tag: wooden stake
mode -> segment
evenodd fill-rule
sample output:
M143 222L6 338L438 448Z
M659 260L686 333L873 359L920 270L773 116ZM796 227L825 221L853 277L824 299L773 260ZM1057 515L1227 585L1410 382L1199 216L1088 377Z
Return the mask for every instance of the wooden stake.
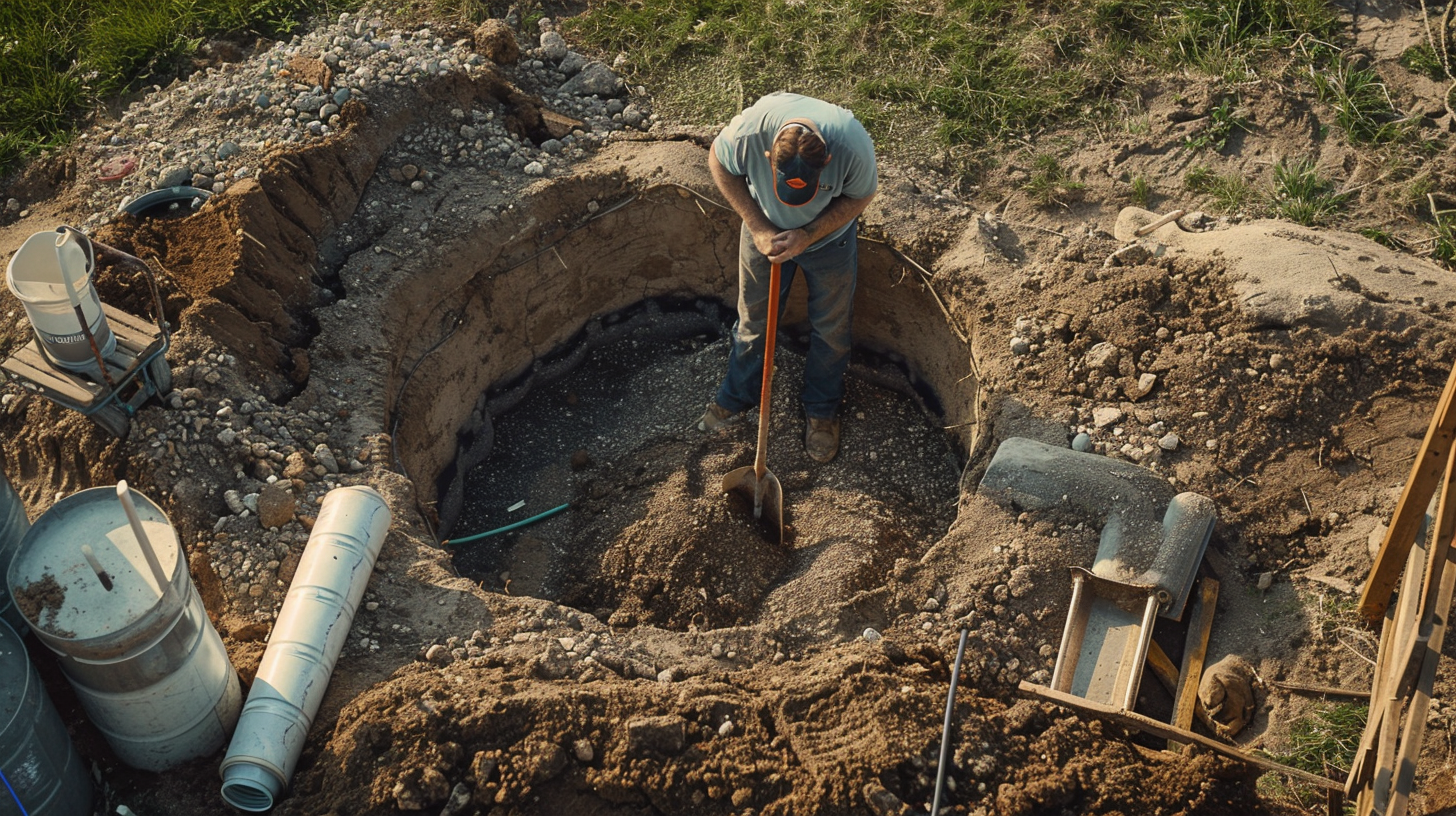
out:
M1176 696L1172 724L1181 729L1187 730L1191 728L1198 704L1198 690L1202 675L1220 586L1216 579L1206 576L1201 581L1200 594L1195 600L1187 636L1182 667L1180 673L1180 685ZM1180 750L1184 744L1170 739L1169 749Z

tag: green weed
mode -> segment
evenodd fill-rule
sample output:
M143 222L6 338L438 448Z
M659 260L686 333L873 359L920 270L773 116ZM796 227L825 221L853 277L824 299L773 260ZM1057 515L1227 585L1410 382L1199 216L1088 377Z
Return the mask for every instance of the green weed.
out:
M1347 196L1336 192L1333 182L1319 175L1312 161L1302 159L1291 162L1279 161L1274 168L1274 180L1270 198L1270 207L1275 215L1306 226L1312 226L1323 222L1340 209Z
M1232 97L1224 99L1210 112L1207 125L1201 128L1185 140L1185 145L1194 151L1210 147L1220 152L1226 148L1228 140L1235 131L1251 132L1247 109L1238 104Z
M1184 188L1191 192L1209 196L1214 209L1226 213L1233 213L1245 209L1252 199L1251 187L1243 177L1236 174L1216 174L1207 167L1197 166L1189 170L1184 176Z
M1432 241L1431 257L1449 266L1456 261L1456 210L1448 209L1438 209L1434 195L1426 194L1434 226L1434 235Z
M1359 65L1357 60L1341 58L1332 62L1328 68L1321 70L1311 67L1310 74L1320 100L1331 105L1335 112L1335 121L1352 142L1371 144L1387 143L1402 138L1408 129L1406 121L1392 103L1385 86L1374 69Z
M1143 175L1138 175L1131 180L1130 184L1132 201L1140 207L1147 208L1152 195L1152 188L1150 182Z
M1399 61L1401 65L1414 73L1425 76L1437 82L1448 78L1446 69L1436 51L1428 44L1422 43L1408 48L1401 54Z
M1055 156L1043 154L1035 159L1030 179L1023 187L1040 206L1048 206L1056 204L1064 206L1082 190L1085 185L1074 180L1060 164Z
M1342 775L1348 773L1361 738L1369 708L1365 703L1342 703L1320 706L1311 714L1296 721L1291 727L1289 751L1282 753L1260 752L1276 761L1324 777L1331 769ZM1324 801L1324 792L1296 783L1281 790L1295 799L1305 808ZM1267 776L1260 780L1260 787L1265 789ZM1280 788L1280 783L1271 781L1270 786Z

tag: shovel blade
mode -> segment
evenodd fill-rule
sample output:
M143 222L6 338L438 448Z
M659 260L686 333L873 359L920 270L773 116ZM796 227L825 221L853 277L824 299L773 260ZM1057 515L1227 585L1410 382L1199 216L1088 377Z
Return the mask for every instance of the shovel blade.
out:
M782 488L776 476L766 469L762 479L758 479L754 467L737 468L724 476L722 487L724 492L742 499L754 511L754 516L763 526L771 538L778 544L783 544Z

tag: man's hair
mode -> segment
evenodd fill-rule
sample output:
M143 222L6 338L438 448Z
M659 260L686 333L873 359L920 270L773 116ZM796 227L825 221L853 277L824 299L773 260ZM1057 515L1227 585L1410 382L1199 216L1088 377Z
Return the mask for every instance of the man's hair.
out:
M822 139L810 129L800 126L788 126L780 132L771 149L771 157L773 165L777 170L798 155L812 168L821 170L828 162L827 147Z

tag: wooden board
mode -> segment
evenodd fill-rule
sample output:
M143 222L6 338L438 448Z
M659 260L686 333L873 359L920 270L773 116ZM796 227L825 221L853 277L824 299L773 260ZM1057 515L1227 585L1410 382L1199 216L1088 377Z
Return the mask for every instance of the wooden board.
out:
M0 369L23 387L66 405L85 412L97 405L109 395L109 389L105 383L97 383L80 373L54 366L40 349L39 341L34 339L0 364ZM106 360L108 373L118 387L136 374L138 364L162 349L165 341L158 327L128 313L103 304L103 310L116 340L116 349Z
M1243 751L1236 746L1225 744L1199 734L1164 723L1134 712L1120 710L1048 688L1023 681L1018 685L1021 691L1059 705L1138 729L1154 736L1186 743L1194 743L1227 757L1270 771L1281 773L1323 790L1341 790L1343 786L1338 782Z
M1367 620L1374 623L1383 615L1400 575L1400 570L1421 524L1426 506L1446 468L1456 430L1456 368L1452 369L1442 393L1435 414L1416 457L1391 521L1363 590L1359 610Z
M1216 579L1205 575L1201 582L1200 593L1195 601L1187 635L1182 666L1179 673L1180 685L1176 696L1172 724L1181 729L1187 730L1191 729L1199 701L1198 696L1220 585ZM1181 748L1183 744L1176 741L1170 741L1169 748Z

